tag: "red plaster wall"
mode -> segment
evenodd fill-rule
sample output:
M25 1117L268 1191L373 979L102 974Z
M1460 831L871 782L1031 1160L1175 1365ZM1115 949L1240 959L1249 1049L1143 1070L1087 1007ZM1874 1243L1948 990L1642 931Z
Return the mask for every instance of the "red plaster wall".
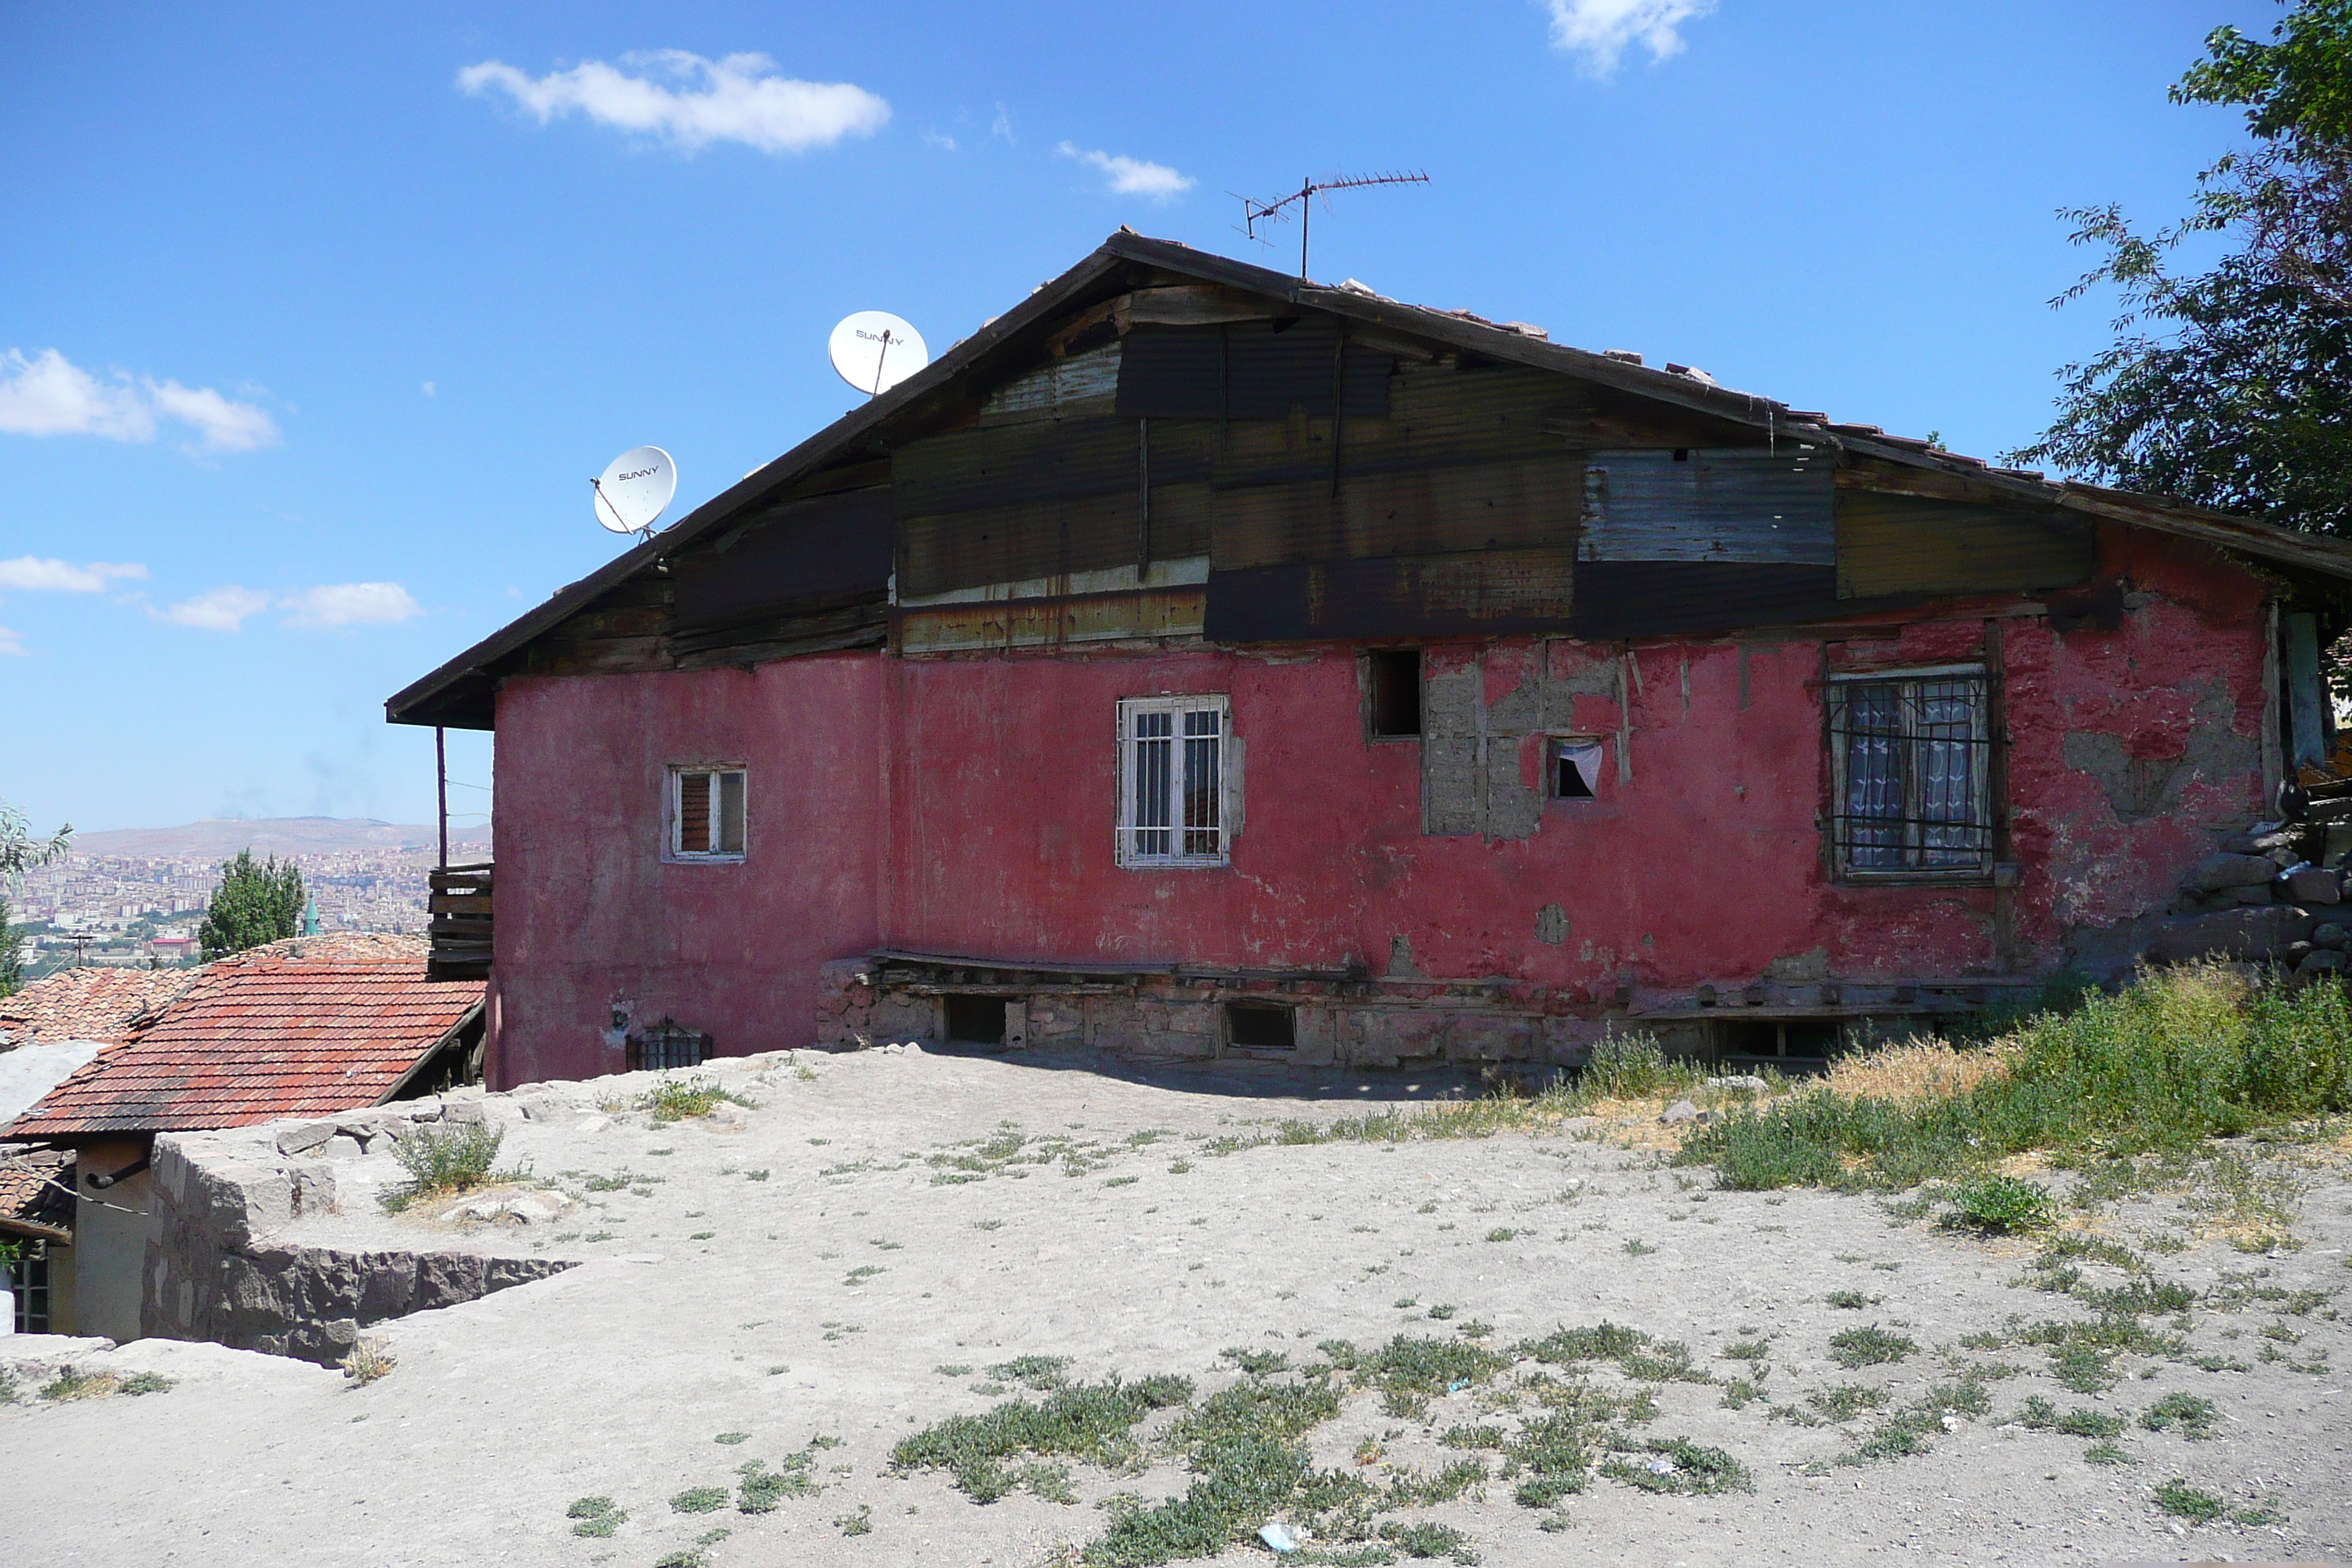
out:
M1608 737L1598 800L1549 804L1532 837L1495 840L1423 834L1419 744L1365 739L1354 650L1094 652L907 661L868 652L787 660L743 672L511 679L499 706L498 1082L612 1070L596 1037L613 998L713 1032L730 1055L809 1042L816 964L884 945L1013 961L1169 961L1249 967L1395 966L1446 980L1494 976L1597 1001L1624 975L1647 987L1780 978L1953 977L2055 968L2068 931L2160 909L2184 867L2260 808L2264 618L2260 584L2200 547L2112 530L2101 567L2130 588L2121 627L2056 635L2040 616L1953 610L1832 640L1663 642L1633 649L1622 712L1613 679L1584 681L1560 729ZM1828 793L1820 684L1824 669L1946 662L1982 656L2002 673L2016 889L1837 886L1826 878L1819 824ZM1132 871L1114 864L1115 703L1124 696L1225 692L1242 752L1244 821L1226 869ZM664 764L719 759L750 764L750 858L736 867L665 865L660 856ZM1566 681L1619 650L1523 638L1428 650L1432 676L1480 663L1488 703L1508 703L1543 659ZM1537 939L1538 910L1557 902L1570 921L1565 943Z
M498 710L494 1087L621 1070L623 1054L602 1038L614 1001L633 1002L639 1021L676 1020L713 1034L725 1055L807 1044L819 963L877 946L876 872L887 842L877 786L878 658L852 653L781 661L744 672L511 679L501 689ZM740 864L680 864L664 859L666 767L693 762L740 763L747 767L747 858Z

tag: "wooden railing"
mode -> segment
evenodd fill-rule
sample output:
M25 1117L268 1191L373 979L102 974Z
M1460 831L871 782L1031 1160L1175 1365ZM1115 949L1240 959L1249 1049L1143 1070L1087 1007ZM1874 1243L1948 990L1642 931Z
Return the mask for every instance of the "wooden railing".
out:
M488 978L492 956L492 863L483 863L435 868L429 872L430 951L427 975L434 980L473 980Z

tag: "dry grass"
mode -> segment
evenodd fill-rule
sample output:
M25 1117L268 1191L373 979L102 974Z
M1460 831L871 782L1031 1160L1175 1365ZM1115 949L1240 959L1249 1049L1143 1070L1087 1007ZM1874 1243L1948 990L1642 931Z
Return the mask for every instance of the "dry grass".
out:
M1960 1048L1937 1041L1916 1038L1900 1044L1839 1058L1832 1063L1822 1083L1832 1093L1847 1100L1873 1099L1900 1103L1958 1097L2007 1075L2011 1053L2003 1044Z
M380 1337L358 1340L341 1363L344 1374L357 1386L362 1386L387 1374L398 1363L388 1349L388 1342Z

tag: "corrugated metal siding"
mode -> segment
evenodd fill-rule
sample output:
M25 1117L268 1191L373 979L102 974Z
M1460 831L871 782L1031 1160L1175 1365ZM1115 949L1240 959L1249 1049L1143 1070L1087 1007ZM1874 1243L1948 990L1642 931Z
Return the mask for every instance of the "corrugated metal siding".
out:
M1317 315L1286 321L1242 321L1199 329L1136 329L1124 341L1116 408L1123 416L1160 419L1282 419L1295 404L1327 416L1333 403L1333 378L1339 342L1337 318ZM1374 416L1386 413L1391 357L1351 346L1345 354L1346 416Z
M1143 552L1139 500L1132 479L1125 491L1089 497L1034 501L901 520L899 526L898 586L902 594L929 595L958 588L1041 578L1135 563Z
M761 514L723 535L711 549L688 551L672 561L676 624L681 631L712 627L759 616L806 610L863 595L882 595L891 569L891 492L886 486L792 503Z
M1961 595L2071 586L2088 580L2095 567L2095 547L2090 525L2051 509L2031 511L1841 488L1836 505L1836 557L1839 594L1851 598L1901 594Z
M1591 640L1612 640L1821 621L1853 613L1854 606L1837 598L1835 568L1782 563L1579 561L1572 631L1577 637Z
M1620 451L1592 454L1588 469L1586 521L1578 555L1588 562L1709 562L1832 566L1835 561L1834 461L1832 454L1783 448L1779 452L1747 450Z
M979 426L944 433L910 443L892 456L892 479L895 513L902 519L1063 497L1096 495L1120 489L1133 495L1139 483L1139 429L1133 419L1105 417Z
M969 603L894 612L892 619L897 646L905 653L982 651L1002 648L1198 636L1202 626L1204 590L1181 587L1100 595Z
M1277 642L1403 637L1483 637L1566 628L1570 623L1572 564L1570 552L1565 549L1337 562L1211 573L1203 635L1220 642Z
M1515 461L1349 476L1333 497L1328 477L1298 483L1216 490L1210 554L1217 570L1235 570L1289 563L1492 550L1566 549L1574 545L1583 489L1583 465L1571 454Z

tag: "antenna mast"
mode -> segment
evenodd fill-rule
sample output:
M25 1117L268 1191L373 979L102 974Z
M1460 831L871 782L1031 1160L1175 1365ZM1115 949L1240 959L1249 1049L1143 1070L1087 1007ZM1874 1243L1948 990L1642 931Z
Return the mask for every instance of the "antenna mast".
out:
M1361 177L1339 177L1321 183L1307 177L1297 191L1267 204L1244 196L1246 234L1255 239L1255 224L1261 221L1279 222L1287 207L1298 203L1301 220L1301 255L1299 274L1301 280L1307 279L1309 229L1313 197L1332 190L1383 185L1430 183L1425 172L1391 173Z

